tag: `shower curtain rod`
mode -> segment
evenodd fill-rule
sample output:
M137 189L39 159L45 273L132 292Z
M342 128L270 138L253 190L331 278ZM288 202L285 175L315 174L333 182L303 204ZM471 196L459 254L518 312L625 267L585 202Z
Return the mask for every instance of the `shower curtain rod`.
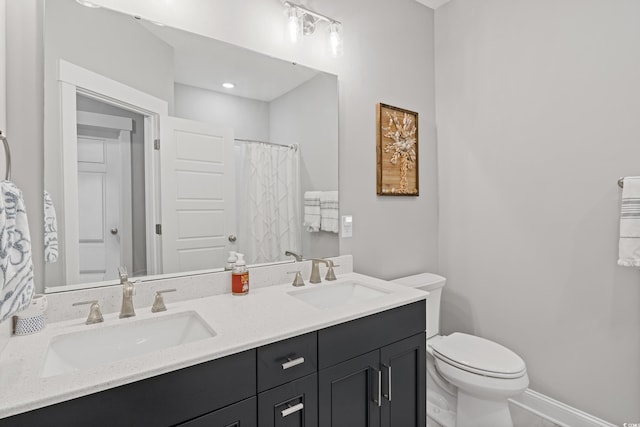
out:
M238 138L234 139L236 142L253 143L260 143L274 146L291 148L297 150L298 148L298 144L287 145L281 144L265 141L246 139L236 139Z

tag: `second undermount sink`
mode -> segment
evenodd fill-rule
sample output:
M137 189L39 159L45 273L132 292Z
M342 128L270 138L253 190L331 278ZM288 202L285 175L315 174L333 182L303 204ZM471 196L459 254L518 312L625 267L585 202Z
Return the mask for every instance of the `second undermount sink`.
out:
M329 309L337 307L359 303L389 294L391 292L376 287L353 281L332 284L326 284L312 285L315 287L294 291L288 292L288 294L302 301L319 309Z
M52 339L49 345L41 377L48 377L94 367L100 365L200 340L214 337L217 333L195 312L191 311L123 323L113 326L98 327L93 329L89 325L85 331L60 335Z

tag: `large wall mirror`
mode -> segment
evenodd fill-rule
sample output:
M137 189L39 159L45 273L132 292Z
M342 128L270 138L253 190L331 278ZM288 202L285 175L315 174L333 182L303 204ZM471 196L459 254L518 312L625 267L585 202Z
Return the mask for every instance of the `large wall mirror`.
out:
M230 249L244 253L249 265L291 260L283 252L290 251L309 257L338 256L338 93L336 76L277 59L218 41L105 9L85 7L74 0L45 1L44 25L45 81L45 290L49 292L116 283L120 266L124 266L132 277L184 274L222 269ZM328 227L319 227L316 204L320 199Z

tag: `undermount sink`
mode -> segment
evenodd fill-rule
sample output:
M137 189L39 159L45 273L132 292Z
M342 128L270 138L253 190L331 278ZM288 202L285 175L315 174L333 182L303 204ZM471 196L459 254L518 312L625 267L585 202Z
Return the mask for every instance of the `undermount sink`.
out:
M196 312L183 312L176 314L164 315L160 317L127 322L118 325L92 329L90 325L86 331L61 335L54 337L49 345L41 377L48 377L94 367L100 365L200 340L214 337L216 333Z
M358 282L349 281L345 282L332 284L323 283L311 288L288 292L288 294L302 301L319 309L329 309L346 305L354 304L380 297L390 293L385 290Z

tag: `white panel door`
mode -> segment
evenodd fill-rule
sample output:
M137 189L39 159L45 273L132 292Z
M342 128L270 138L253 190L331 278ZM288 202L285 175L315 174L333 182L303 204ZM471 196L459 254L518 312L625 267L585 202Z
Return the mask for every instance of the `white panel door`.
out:
M222 128L208 124L171 117L164 117L161 121L161 180L162 194L161 198L162 238L162 272L169 273L216 268L223 266L227 257L227 251L234 249L235 245L228 237L236 234L233 141L233 129Z
M126 237L130 222L130 216L123 214L128 208L127 203L130 199L130 168L127 163L129 158L128 144L129 132L122 132L121 139L90 136L83 135L82 128L78 127L77 161L78 165L78 200L79 214L78 218L79 244L79 278L81 282L93 282L118 279L117 266L129 264L130 243Z

